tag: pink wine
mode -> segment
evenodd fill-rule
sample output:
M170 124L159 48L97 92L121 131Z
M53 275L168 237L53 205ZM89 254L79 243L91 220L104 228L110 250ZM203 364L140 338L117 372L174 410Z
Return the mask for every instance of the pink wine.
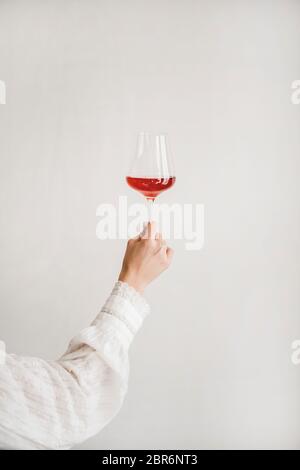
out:
M159 178L144 178L132 177L128 176L126 179L129 186L139 192L143 194L146 198L154 200L160 193L172 187L175 183L177 177Z

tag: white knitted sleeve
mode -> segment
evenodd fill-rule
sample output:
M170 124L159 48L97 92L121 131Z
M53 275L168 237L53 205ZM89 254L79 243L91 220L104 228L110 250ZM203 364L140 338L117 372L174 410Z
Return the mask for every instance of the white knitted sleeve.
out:
M149 307L143 297L125 283L117 282L105 305L93 323L72 340L67 351L60 360L50 362L35 358L24 357L8 354L0 368L0 448L37 449L67 449L85 440L98 432L114 417L121 407L127 388L129 370L128 351L131 342L149 311Z

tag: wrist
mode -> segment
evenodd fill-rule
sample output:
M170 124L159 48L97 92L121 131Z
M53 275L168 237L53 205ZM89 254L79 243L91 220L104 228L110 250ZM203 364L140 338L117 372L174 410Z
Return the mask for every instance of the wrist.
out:
M145 287L138 278L138 276L132 272L128 271L124 271L122 270L119 276L118 280L127 284L141 294L143 294Z

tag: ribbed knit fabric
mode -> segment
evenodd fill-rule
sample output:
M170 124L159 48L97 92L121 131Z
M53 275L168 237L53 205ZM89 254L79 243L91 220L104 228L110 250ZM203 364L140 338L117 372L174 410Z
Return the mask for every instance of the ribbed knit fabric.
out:
M128 350L131 342L149 311L149 306L141 295L125 283L117 282L105 305L90 327L86 328L72 340L67 351L59 361L46 361L36 358L22 357L11 354L6 355L4 364L0 365L0 448L29 449L68 449L96 434L114 417L121 407L127 389L129 370Z

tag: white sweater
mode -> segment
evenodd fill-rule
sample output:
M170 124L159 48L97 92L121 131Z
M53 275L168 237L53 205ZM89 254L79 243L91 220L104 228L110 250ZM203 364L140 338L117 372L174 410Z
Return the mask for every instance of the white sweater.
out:
M0 448L29 449L67 449L87 439L97 433L114 417L121 407L127 388L129 371L128 350L133 338L149 311L149 307L145 300L132 288L125 283L117 282L105 305L93 323L72 340L67 351L59 361L46 361L38 358L22 357L6 353L4 364L0 365Z

